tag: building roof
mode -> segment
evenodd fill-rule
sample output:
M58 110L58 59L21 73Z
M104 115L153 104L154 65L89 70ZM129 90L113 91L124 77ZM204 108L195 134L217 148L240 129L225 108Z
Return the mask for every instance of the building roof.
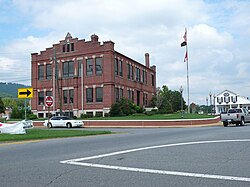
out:
M233 95L239 95L227 89L225 89L225 90L221 92L218 94L216 95L218 96L226 92L228 92L232 94Z

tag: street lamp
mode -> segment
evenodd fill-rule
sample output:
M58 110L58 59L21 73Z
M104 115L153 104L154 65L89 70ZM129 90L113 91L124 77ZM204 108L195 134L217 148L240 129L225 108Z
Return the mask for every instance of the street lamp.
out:
M182 100L183 87L181 85L180 89L181 97L181 118L183 118L183 98Z
M214 94L213 98L214 96L214 116L216 114L216 110L215 103L216 95Z
M212 115L212 95L211 90L209 94L210 98L210 112Z
M207 114L208 112L208 97L206 97L207 110Z

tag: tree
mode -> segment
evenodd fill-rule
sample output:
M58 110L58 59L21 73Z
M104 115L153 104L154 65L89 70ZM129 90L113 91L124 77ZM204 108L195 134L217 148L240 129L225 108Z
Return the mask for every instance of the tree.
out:
M0 98L0 113L4 113L5 111L5 107L1 97Z
M173 113L173 111L174 113L172 104L171 89L170 91L166 85L163 85L162 90L162 94L163 100L162 107L159 109L164 109L162 110L166 113Z
M11 109L16 108L18 107L17 100L18 99L10 98L3 98L3 102L6 108L13 108Z
M152 100L153 106L157 106L157 109L158 107L160 113L172 113L181 110L181 101L183 105L183 109L185 109L186 108L184 99L179 91L175 91L169 90L169 88L165 85L163 85L162 89L158 88L157 91L156 95Z
M122 98L121 100L115 103L111 106L110 115L111 116L117 116L130 115L134 113L138 110L138 112L141 108L139 106L139 108L135 105L128 99L126 98Z
M25 112L25 107L24 109L25 104L23 103L26 102L22 99L10 98L3 98L3 102L5 107L11 109L12 109L11 118L17 118L19 119L24 118ZM27 114L28 114L32 113L31 112L29 109L27 112L26 110Z

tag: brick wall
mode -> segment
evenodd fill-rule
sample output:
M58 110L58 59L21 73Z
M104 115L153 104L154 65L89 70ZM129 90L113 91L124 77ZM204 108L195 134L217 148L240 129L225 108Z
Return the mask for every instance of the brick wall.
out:
M214 118L208 119L204 119L176 120L83 120L84 124L84 127L88 128L97 127L179 127L192 126L213 125L221 125L219 116ZM38 121L40 122L33 122L35 127L36 126L42 126L44 122Z

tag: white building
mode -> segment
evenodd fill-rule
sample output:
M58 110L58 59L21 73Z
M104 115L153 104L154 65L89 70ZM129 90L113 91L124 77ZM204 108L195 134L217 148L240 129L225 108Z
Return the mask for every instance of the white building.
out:
M228 109L233 108L245 108L249 110L250 110L250 100L246 97L239 96L239 95L233 92L228 90L224 90L224 91L220 93L215 97L214 96L215 113L218 114L222 112L226 112Z

